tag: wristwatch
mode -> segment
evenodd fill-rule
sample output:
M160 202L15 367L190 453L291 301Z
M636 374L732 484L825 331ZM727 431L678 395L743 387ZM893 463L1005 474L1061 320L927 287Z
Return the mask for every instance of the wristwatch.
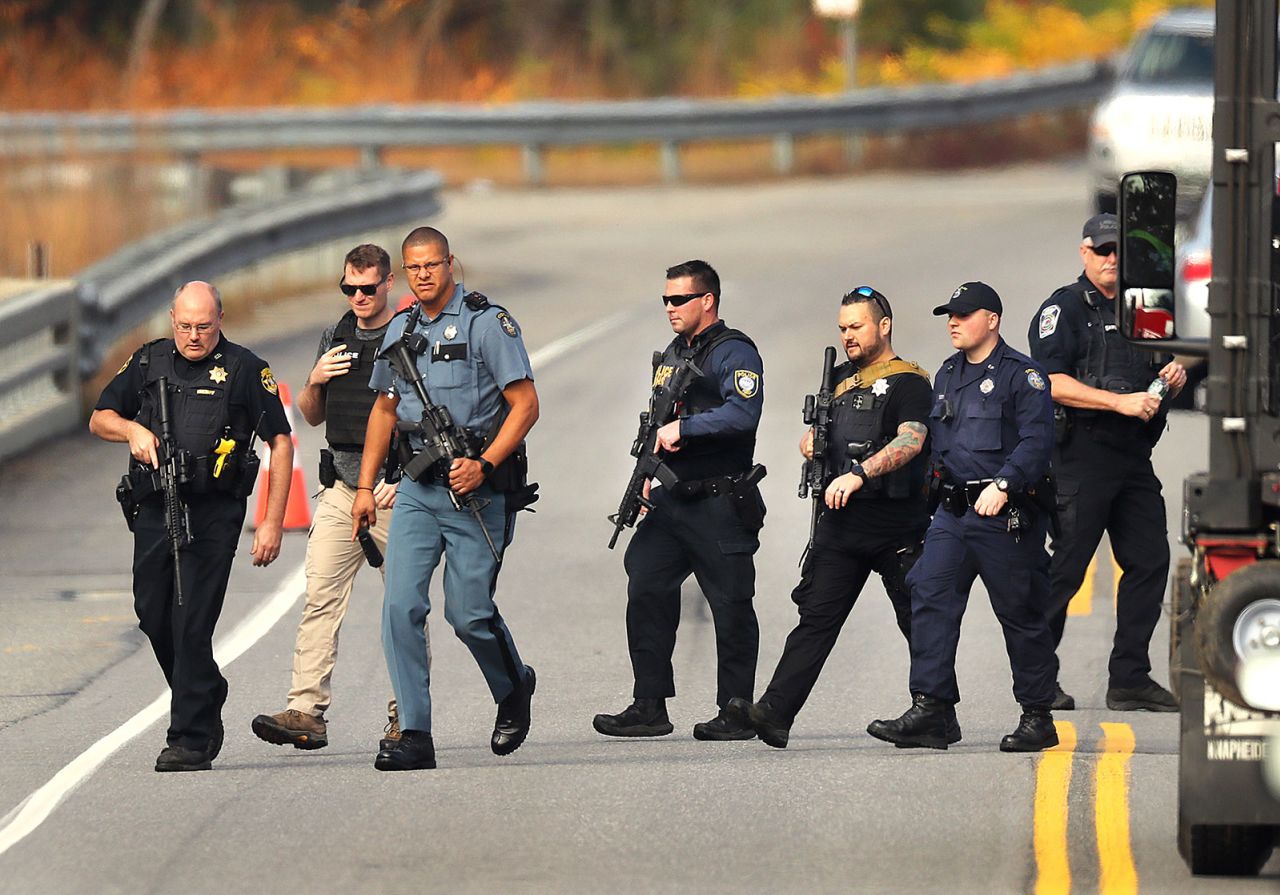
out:
M860 461L854 460L850 469L850 473L862 479L864 485L868 482L869 476L865 471Z
M1007 478L1003 477L997 477L992 480L999 491L1007 494L1009 490L1010 484Z
M494 471L494 466L491 462L481 456L478 460L481 466L482 473L486 478Z

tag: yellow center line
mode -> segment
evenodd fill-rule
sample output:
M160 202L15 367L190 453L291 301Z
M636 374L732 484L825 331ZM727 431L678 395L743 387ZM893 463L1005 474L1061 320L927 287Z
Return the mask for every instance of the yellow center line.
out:
M1068 800L1077 735L1073 723L1055 720L1060 745L1043 753L1037 768L1034 813L1034 846L1037 868L1037 876L1034 891L1035 895L1068 895L1072 886L1068 852Z
M1103 733L1099 746L1102 753L1098 759L1095 778L1095 824L1100 867L1099 895L1135 895L1138 891L1138 877L1131 850L1128 793L1129 763L1135 747L1134 732L1127 723L1100 723Z
M1068 616L1085 616L1092 613L1092 601L1097 561L1096 553L1088 565L1084 579L1080 587L1069 603L1067 611Z

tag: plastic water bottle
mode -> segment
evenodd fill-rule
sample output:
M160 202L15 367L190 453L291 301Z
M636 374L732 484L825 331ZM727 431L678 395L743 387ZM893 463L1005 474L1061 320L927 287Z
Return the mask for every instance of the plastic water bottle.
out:
M1162 377L1156 377L1148 387L1146 391L1150 394L1154 395L1163 400L1169 391L1169 385Z

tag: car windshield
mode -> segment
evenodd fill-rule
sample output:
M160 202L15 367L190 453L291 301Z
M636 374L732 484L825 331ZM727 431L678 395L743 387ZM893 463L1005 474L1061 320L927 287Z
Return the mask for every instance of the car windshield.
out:
M1150 33L1134 52L1125 80L1140 84L1155 84L1172 82L1201 82L1212 84L1214 75L1213 36L1208 34Z

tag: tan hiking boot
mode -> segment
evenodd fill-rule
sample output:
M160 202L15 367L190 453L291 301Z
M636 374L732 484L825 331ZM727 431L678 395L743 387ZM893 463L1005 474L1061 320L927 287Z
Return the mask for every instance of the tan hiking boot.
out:
M252 730L261 739L267 742L280 745L293 745L296 749L309 750L319 749L327 746L327 725L323 718L315 716L296 710L291 709L272 715L259 715L252 721Z
M388 722L384 729L384 735L380 742L380 750L394 749L399 743L401 738L401 731L398 714L398 708L394 699L388 703Z

